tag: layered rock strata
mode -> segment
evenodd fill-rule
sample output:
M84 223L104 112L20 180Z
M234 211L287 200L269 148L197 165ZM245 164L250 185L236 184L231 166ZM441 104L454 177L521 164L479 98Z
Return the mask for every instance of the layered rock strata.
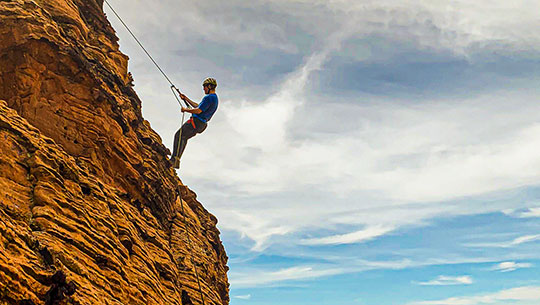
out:
M116 35L104 15L102 0L1 0L0 5L0 128L0 304L202 304L192 261L198 268L205 304L228 304L227 258L216 227L217 220L196 200L196 195L181 183L166 159L168 150L141 114L141 102L131 86L131 77L127 70L127 57L119 52Z

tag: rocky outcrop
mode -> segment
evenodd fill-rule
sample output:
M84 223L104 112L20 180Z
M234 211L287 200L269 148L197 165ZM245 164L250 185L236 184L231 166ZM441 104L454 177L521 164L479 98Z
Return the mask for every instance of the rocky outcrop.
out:
M196 195L181 183L166 159L168 150L141 114L141 102L130 85L132 80L127 70L127 57L119 52L116 36L102 10L102 0L2 0L0 4L0 126L0 304L202 304L193 263L198 267L205 304L228 304L227 258L216 227L217 220L196 200Z

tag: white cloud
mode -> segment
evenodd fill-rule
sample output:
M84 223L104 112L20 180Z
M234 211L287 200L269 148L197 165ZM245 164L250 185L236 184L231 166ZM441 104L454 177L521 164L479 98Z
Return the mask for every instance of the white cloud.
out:
M304 245L327 245L350 244L355 243L364 242L368 241L392 231L395 228L391 227L377 226L373 226L362 230L350 233L330 236L327 237L304 239L299 242Z
M499 242L477 243L472 244L468 244L465 246L474 247L497 248L509 248L517 246L522 244L534 242L540 240L540 234L538 235L526 235L518 237L510 241Z
M503 272L509 272L524 268L531 268L533 264L527 263L526 263L506 262L502 262L492 267L491 270L493 270Z
M250 300L251 298L251 294L247 294L249 295L241 295L233 296L233 298L237 299L246 300Z
M530 305L537 304L540 299L540 287L520 287L506 290L495 293L476 296L449 298L444 300L428 301L424 301L409 303L409 305L479 305L483 304L500 305L504 305L509 303L517 305Z
M521 213L520 217L525 218L540 217L540 208L531 208L526 211L522 213Z
M120 1L113 3L123 14L138 32L148 33L148 39L152 39L150 31L169 34L161 35L175 38L191 44L198 40L223 43L234 43L240 45L256 45L260 48L275 48L290 52L298 51L298 43L291 38L295 36L290 27L307 32L316 40L322 40L342 27L343 20L351 20L352 30L359 36L371 34L386 35L395 39L412 40L425 47L445 48L463 52L468 48L492 44L498 44L523 50L540 46L540 38L527 29L539 27L540 23L535 12L540 11L540 5L537 1L525 0L511 2L482 0L471 5L470 0L453 1L452 5L436 1L428 2L387 0L374 2L346 0L330 1L290 1L276 0L254 3L242 1L206 1L202 3L168 0L157 3L150 8L144 7L147 13L144 18L140 18L140 6ZM179 42L161 37L154 37L163 40L165 47ZM214 11L220 11L220 16L213 15Z
M537 157L540 145L535 139L540 131L540 106L534 102L534 96L519 92L489 95L456 103L451 101L432 101L412 107L384 101L374 102L364 106L353 105L342 110L348 113L357 113L365 128L328 136L317 134L309 138L297 140L291 138L291 124L296 120L295 111L312 112L303 90L312 73L320 69L331 54L339 49L341 42L355 33L349 30L331 35L318 51L306 57L306 61L286 78L278 91L259 104L248 101L222 104L220 111L224 118L212 127L213 137L209 137L210 131L192 145L182 169L186 178L227 185L228 195L235 194L242 196L263 196L280 192L292 192L308 185L345 197L356 191L370 195L350 199L368 208L382 201L393 201L403 205L408 202L437 202L540 183L540 162ZM251 238L257 236L255 250L265 249L272 233L283 234L302 229L303 215L293 213L280 218L269 217L265 222L267 226L254 231L235 222L221 225L239 231ZM328 244L355 239L362 240L364 232L353 232L317 241ZM385 227L399 227L404 221L415 222L423 219L417 216L391 223L382 215L377 224L359 223L366 225L380 225L386 223ZM308 210L313 208L311 202L293 202L297 209ZM248 209L250 214L262 207L254 205ZM200 167L209 161L214 159L213 166ZM328 210L321 210L320 218L326 217ZM276 207L285 208L285 204L275 203ZM284 222L288 230L276 229L283 227ZM439 213L447 208L439 207ZM327 226L333 223L320 222Z
M539 183L540 163L537 157L540 145L536 140L540 125L526 123L540 112L540 107L525 102L510 109L499 104L493 96L488 103L483 99L463 103L459 105L427 105L422 109L397 106L351 109L363 114L368 128L333 137L296 141L289 140L287 128L295 104L294 98L281 105L277 99L269 104L230 109L230 125L236 127L220 130L223 138L217 141L208 138L202 139L183 169L189 177L227 185L229 194L239 193L243 196L265 196L273 193L299 190L308 185L344 197L349 197L351 202L346 205L333 207L340 210L364 208L383 217L364 217L364 226L385 223L389 226L398 227L405 221L422 221L421 210L409 210L410 218L399 217L388 219L396 211L406 210L407 202L433 202L431 217L452 208L460 209L456 213L472 213L472 206L448 207L436 203ZM286 224L302 223L304 215L294 213L285 215ZM301 210L313 210L313 201L294 201L294 205ZM393 202L392 207L384 213L379 213L375 207L382 201ZM214 162L220 169L198 167L207 160L224 160L222 164ZM290 113L279 115L261 110L267 107L280 110L287 109ZM488 212L497 207L479 204L482 209L474 212ZM271 202L275 208L286 208L290 203ZM251 153L255 156L252 162L245 162L241 157ZM321 212L320 218L327 218L329 210L314 209ZM474 118L481 117L493 124L487 125ZM254 205L250 209L250 213L262 207ZM244 125L243 116L250 119ZM376 219L380 222L374 224L368 223ZM333 224L321 221L317 223L328 225ZM503 126L516 126L513 130ZM271 228L280 225L269 223ZM508 202L507 207L514 205Z
M332 264L323 264L303 265L275 270L269 269L255 269L251 268L233 269L229 272L229 279L234 288L238 288L280 286L290 286L294 281L318 279L322 277L345 274L364 272L372 270L399 270L437 265L437 266L448 265L483 263L491 262L492 260L486 258L482 259L476 258L463 258L450 260L438 259L426 259L415 261L408 259L381 261L370 261L353 257L344 257L339 255L339 253L331 253L333 254L320 257L303 256L304 259L309 258L331 262ZM456 277L446 276L440 276L432 281L420 283L414 282L419 285L432 285L436 286L451 285L470 285L475 281L469 276L460 276Z
M416 282L416 284L424 286L438 286L459 285L469 285L473 283L473 279L469 276L460 276L456 277L448 276L440 275L442 276L439 276L435 279L430 281L424 282Z
M534 157L538 147L534 138L540 128L529 122L537 122L539 110L533 96L506 93L455 103L436 101L414 107L405 107L385 101L374 107L351 107L343 111L358 114L358 118L368 128L332 137L293 142L290 138L290 123L295 120L295 111L314 111L303 107L305 103L304 85L314 71L319 70L330 55L338 50L342 41L358 34L380 33L395 34L392 27L403 29L414 35L434 39L429 44L444 43L442 36L452 37L451 45L456 45L455 40L464 40L463 46L470 45L471 41L490 40L504 41L501 35L513 41L518 33L525 36L521 40L540 39L516 28L530 28L538 19L530 11L539 4L527 2L491 5L471 5L466 1L457 1L451 10L444 4L392 1L367 2L359 1L264 1L259 6L238 1L224 5L217 1L211 1L203 5L173 1L166 1L152 7L154 18L140 19L135 4L119 2L121 8L143 32L157 30L153 26L174 24L172 35L179 41L188 33L203 35L207 38L230 40L233 32L239 46L246 42L237 34L250 32L248 40L269 41L259 33L267 31L250 25L277 26L260 22L260 18L252 18L247 15L290 14L289 18L302 17L300 21L310 25L318 19L350 20L348 24L334 21L333 32L319 33L316 51L305 55L306 61L284 80L279 91L263 102L237 101L232 97L224 97L220 109L222 120L217 118L204 136L191 143L182 169L188 179L199 178L231 186L231 191L258 193L283 191L304 183L329 186L333 191L373 190L390 198L415 201L443 200L538 182L538 163ZM206 7L217 7L230 14L221 19L208 22ZM157 14L159 10L180 12L187 20L179 24L177 14ZM434 27L440 37L423 35L419 28L431 31ZM227 160L203 168L198 165L209 160ZM317 13L309 14L310 10L290 9L298 6L316 8ZM162 111L156 111L157 118L149 120L159 122L163 120ZM504 141L492 136L503 130ZM518 17L519 22L509 22L508 15ZM172 138L174 130L162 132ZM505 36L500 32L506 30L513 34ZM237 15L247 9L251 14ZM155 107L147 102L144 109ZM162 35L151 35L156 40ZM341 18L345 14L352 18Z
M326 186L338 193L356 190L374 190L392 200L429 201L447 200L535 183L539 181L540 164L535 157L540 148L534 140L540 129L540 125L529 123L535 115L529 115L540 107L524 102L515 111L501 105L507 102L505 98L496 102L493 97L465 102L459 105L432 102L414 109L397 105L369 107L351 107L350 111L358 112L368 128L332 137L298 141L289 140L287 126L294 117L294 108L302 106L301 98L295 99L296 94L286 91L261 104L242 104L237 107L221 110L227 115L229 128L219 130L224 139L216 142L206 138L204 149L199 144L197 153L185 168L189 174L238 187L253 194L260 194L295 189L299 184L309 182ZM220 172L202 169L195 170L199 162L212 156L212 152L220 152L213 158L227 160ZM246 163L240 157L252 152L257 158L254 163ZM490 121L491 125L482 124L474 118L480 116ZM500 130L505 125L517 125L515 129ZM500 111L506 111L505 118L501 117Z
M185 91L192 94L200 92L200 80L212 73L228 78L229 84L219 82L220 108L206 132L189 143L179 175L195 190L206 207L218 216L220 229L239 233L251 251L260 252L277 243L283 246L299 243L325 245L363 242L399 230L404 226L423 224L434 217L485 213L508 208L531 207L526 203L486 201L452 202L459 199L540 184L539 135L540 109L537 91L513 85L513 79L508 78L508 87L467 98L441 97L430 101L405 100L363 95L340 105L341 95L310 98L335 101L326 107L314 108L305 86L340 50L342 41L374 35L392 41L411 42L418 48L452 53L466 57L485 48L508 54L514 52L533 52L540 47L540 36L529 29L538 27L539 1L498 2L457 0L450 6L446 3L419 1L276 1L248 2L239 0L194 2L165 0L148 7L139 1L120 1L115 5L158 60ZM134 45L130 63L143 104L145 116L162 136L169 147L179 120L178 109L158 73ZM211 49L219 57L226 46L246 58L270 49L286 54L297 53L305 59L277 84L253 90L243 80L243 62L232 68L198 55L199 51ZM343 272L344 268L300 268L255 274L255 278L241 275L232 282L248 286L250 281L265 283L290 279L310 278ZM335 229L339 225L364 229L300 241L296 238L317 229ZM320 118L318 131L309 130L299 121L298 113ZM325 126L352 120L354 128L333 133ZM512 247L537 240L534 234L503 243L503 247ZM405 261L372 263L371 268L412 266ZM367 46L357 61L382 60ZM132 43L128 37L120 41L124 51ZM295 127L303 128L301 137L295 137ZM297 28L305 32L305 36L297 37ZM538 210L531 209L528 215L538 215ZM291 36L283 25L294 29ZM250 98L238 98L237 93Z
M315 268L311 266L297 266L283 269L276 271L252 270L241 273L230 271L229 276L231 285L237 288L244 288L260 286L267 286L271 284L276 285L282 282L285 282L293 280L307 280L332 275L345 273L346 271L340 268Z
M276 235L284 235L292 231L291 227L285 224L274 226L270 219L263 216L264 215L258 216L254 214L244 213L237 211L231 211L225 215L224 219L232 222L224 225L227 228L243 228L239 230L242 234L242 238L247 237L256 242L255 243L250 250L259 252L264 250L268 245L269 238Z
M536 241L540 240L540 235L527 235L514 239L510 244L510 246L520 245L521 244Z
M512 217L525 218L533 218L540 217L540 208L538 207L534 207L523 210L515 210L511 209L503 211L502 212L507 215Z
M400 39L416 41L419 45L431 48L445 48L460 53L466 53L468 49L493 45L507 45L516 50L540 47L540 39L532 34L524 31L529 26L539 26L540 20L530 10L539 10L540 6L537 2L528 0L509 3L502 1L477 1L472 6L469 0L453 1L451 5L445 2L429 1L400 1L390 0L373 2L345 0L341 1L332 1L334 9L347 9L351 18L357 17L359 34L374 32L384 35L392 35L394 39Z

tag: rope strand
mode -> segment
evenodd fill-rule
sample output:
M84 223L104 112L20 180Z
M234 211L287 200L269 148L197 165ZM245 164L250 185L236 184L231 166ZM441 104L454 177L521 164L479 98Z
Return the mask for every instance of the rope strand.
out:
M180 105L181 106L183 105L182 104L176 93L173 89L174 89L179 93L177 94L181 94L180 90L176 87L164 71L155 60L140 41L125 22L123 20L116 11L110 4L107 0L104 0L104 1L114 14L119 20L126 29L149 58L152 62L165 78L169 83L171 85L171 89L173 92L173 94ZM190 108L190 105L185 101L184 101L187 107Z
M181 192L179 192L181 207L182 214L183 216L184 228L188 241L190 248L191 253L193 250L189 233L187 229L187 224L183 201L182 199ZM205 305L204 295L203 294L200 281L198 272L197 267L194 260L193 259L193 255L191 255L190 258L192 265L193 265L197 281L200 294L201 298L202 304Z
M105 0L104 1L116 16L131 35L162 74L166 79L170 83L173 94L181 107L182 105L180 100L175 92L175 90L180 94L181 94L180 90L175 86L163 70L157 63L154 59L139 40L130 29L127 25L108 2L109 1ZM201 299L203 305L205 305L204 295L202 291L200 280L197 267L193 258L193 247L189 233L187 228L187 224L183 201L181 196L181 192L179 192L180 199L184 225L184 229L187 237L189 248L190 253L191 251L190 259L194 269ZM182 116L182 125L183 123L185 114L183 111ZM188 108L191 106L184 100L185 103ZM181 130L180 132L179 141L181 138Z
M166 74L150 54L139 40L130 29L114 9L109 3L107 0L104 0L104 1L112 11L127 30L139 45L154 64L163 75L170 84L170 85L174 87L174 85L167 75Z

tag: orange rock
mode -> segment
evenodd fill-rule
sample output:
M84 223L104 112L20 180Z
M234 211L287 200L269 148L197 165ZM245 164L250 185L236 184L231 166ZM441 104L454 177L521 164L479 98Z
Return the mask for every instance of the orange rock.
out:
M104 16L101 0L12 0L0 2L0 98L6 101L0 101L0 304L200 304L201 300L191 258L197 265L206 304L228 304L227 258L216 227L217 220L197 201L194 193L183 185L169 165L167 159L168 150L141 114L141 102L130 85L131 77L127 70L127 57L120 52L114 31ZM179 193L184 200L186 225L182 218ZM189 233L193 246L189 247L185 230Z

